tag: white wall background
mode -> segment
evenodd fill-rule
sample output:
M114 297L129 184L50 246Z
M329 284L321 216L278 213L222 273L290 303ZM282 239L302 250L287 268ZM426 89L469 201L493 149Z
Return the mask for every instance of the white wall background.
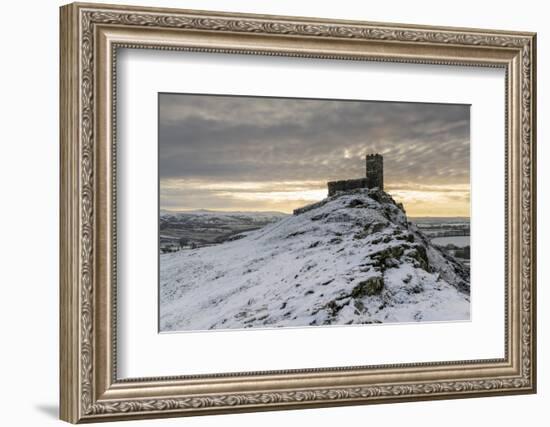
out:
M0 323L1 327L0 378L1 424L6 425L44 426L62 424L57 419L58 385L58 76L58 8L62 3L56 0L7 2L2 5L2 60L0 84L0 201ZM352 0L327 1L285 0L260 1L246 0L173 0L151 1L133 0L132 4L303 16L534 31L538 32L538 96L539 217L538 234L539 265L538 284L539 318L538 325L539 391L537 395L501 397L370 406L259 413L154 421L127 422L123 426L172 425L203 426L237 425L248 426L310 425L323 426L351 424L424 426L513 425L544 426L550 403L550 377L547 369L550 352L550 337L545 335L550 324L550 293L547 287L550 271L545 259L550 256L550 241L543 238L550 235L550 201L546 190L550 180L550 169L543 166L550 161L550 151L546 143L550 129L542 119L550 116L550 101L546 76L550 75L550 34L544 2L534 0L485 2L465 0L460 2L414 1L359 2Z

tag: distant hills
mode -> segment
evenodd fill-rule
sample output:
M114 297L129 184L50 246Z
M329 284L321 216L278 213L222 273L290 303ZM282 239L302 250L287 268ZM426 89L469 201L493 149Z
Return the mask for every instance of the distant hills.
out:
M198 247L221 243L243 232L254 230L284 218L287 214L276 212L231 212L200 210L176 212L161 210L159 219L160 245L161 251L167 251L181 247Z

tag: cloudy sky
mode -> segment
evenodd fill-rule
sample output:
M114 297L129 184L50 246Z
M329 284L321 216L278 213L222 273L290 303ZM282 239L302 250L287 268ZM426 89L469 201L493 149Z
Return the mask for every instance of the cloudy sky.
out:
M174 94L159 94L159 164L161 209L174 210L210 209L217 210L277 211L290 212L295 208L326 197L326 182L331 180L357 178L365 175L365 153L380 153L384 155L385 190L404 203L408 216L470 216L469 151L470 108L466 105L325 100Z

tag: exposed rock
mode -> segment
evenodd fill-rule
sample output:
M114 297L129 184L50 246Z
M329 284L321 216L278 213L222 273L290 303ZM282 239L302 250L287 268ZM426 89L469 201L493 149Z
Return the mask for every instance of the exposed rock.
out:
M371 296L376 295L381 293L384 286L384 278L375 276L360 282L357 286L352 289L351 296L354 298L361 298L365 296Z

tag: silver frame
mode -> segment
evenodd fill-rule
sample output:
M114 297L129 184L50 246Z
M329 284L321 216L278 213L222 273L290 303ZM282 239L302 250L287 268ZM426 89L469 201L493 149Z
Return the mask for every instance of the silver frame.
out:
M529 393L536 391L536 284L535 85L536 35L531 33L298 18L76 3L61 7L61 81L60 90L61 182L60 381L61 419L74 423L83 422L251 411ZM506 69L506 175L506 230L506 284L505 357L501 359L374 366L361 366L158 378L116 379L116 61L118 48L154 49L303 57L329 59L498 67Z

